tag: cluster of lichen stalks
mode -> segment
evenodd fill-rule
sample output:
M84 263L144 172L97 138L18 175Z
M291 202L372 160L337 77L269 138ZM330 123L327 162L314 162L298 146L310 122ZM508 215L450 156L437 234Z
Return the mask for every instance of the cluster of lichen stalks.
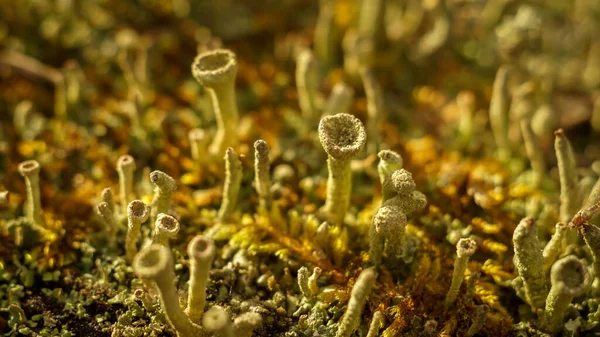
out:
M156 190L150 206L139 200L132 200L135 159L126 154L117 161L120 207L116 207L110 187L103 191L97 209L105 224L107 235L115 235L126 221L125 257L145 285L145 290L137 294L149 308L157 298L168 320L179 336L207 336L213 333L220 336L250 336L262 323L261 314L250 311L237 316L233 321L222 307L213 304L205 313L207 283L216 248L211 238L199 234L189 242L190 276L186 310L181 309L175 285L173 259L169 241L179 233L180 223L168 214L172 195L178 187L176 181L161 171L153 171L149 177ZM600 274L600 230L588 221L599 210L600 184L596 184L590 191L581 191L575 178L575 166L571 147L563 132L558 130L555 143L561 183L561 219L552 238L543 250L538 237L535 221L530 217L523 219L514 231L513 238L516 268L520 276L511 283L518 295L531 306L532 311L539 319L534 324L542 331L555 335L562 330L565 316L572 300L589 292L597 293L597 286L590 287L593 278ZM361 325L363 309L377 280L377 274L386 256L389 260L409 254L404 240L408 214L425 206L427 201L422 193L415 190L415 183L410 173L402 168L402 158L394 151L384 150L379 153L380 161L378 168L382 189L381 204L373 219L369 236L369 261L354 283L345 313L338 322L321 332L339 337L350 337ZM214 161L217 154L224 152L226 174L221 205L217 216L219 224L235 220L236 205L242 179L242 167L233 146L237 144L235 129L237 114L234 85L237 64L234 53L218 49L202 53L195 60L192 68L195 78L206 87L211 95L219 123L217 135L208 149L196 130L190 133L196 160ZM328 156L327 200L317 215L324 221L315 234L315 240L326 250L328 243L328 225L343 229L345 216L350 206L352 161L364 147L367 137L363 123L352 115L341 113L321 118L318 129L319 140ZM266 142L259 140L255 144L255 185L260 201L258 213L263 215L273 227L281 220L280 211L271 194L269 147ZM322 291L317 284L323 270L316 266L311 275L305 266L297 272L298 286L304 298L297 312L311 312L309 317L323 315L324 305L317 296ZM27 184L26 217L33 225L42 227L39 179L40 165L35 161L25 161L18 167ZM453 276L444 303L450 309L458 298L469 258L476 252L477 242L470 238L464 238L457 241ZM592 272L584 261L573 255L560 257L570 244L577 243L578 237L573 228L579 229L594 259ZM466 335L475 335L485 324L486 306L478 306ZM383 312L375 310L366 336L376 336L384 323ZM142 225L150 219L152 238L138 253L138 244ZM536 146L529 126L523 121L522 132L528 149ZM503 90L495 90L490 114L497 111L493 107L503 96ZM430 321L423 328L423 334L436 333L435 321ZM501 69L494 88L502 88L504 79ZM535 151L527 150L535 170ZM585 199L584 209L572 217ZM467 297L472 296L472 283L467 289ZM539 183L539 177L532 180Z

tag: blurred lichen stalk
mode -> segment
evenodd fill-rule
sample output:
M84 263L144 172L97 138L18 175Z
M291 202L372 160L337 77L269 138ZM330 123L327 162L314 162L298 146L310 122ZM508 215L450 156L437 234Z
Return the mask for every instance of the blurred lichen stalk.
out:
M600 232L595 215L600 211L600 43L600 0L546 1L490 0L267 0L261 1L119 0L0 0L0 334L8 336L249 336L388 336L591 336L600 333Z

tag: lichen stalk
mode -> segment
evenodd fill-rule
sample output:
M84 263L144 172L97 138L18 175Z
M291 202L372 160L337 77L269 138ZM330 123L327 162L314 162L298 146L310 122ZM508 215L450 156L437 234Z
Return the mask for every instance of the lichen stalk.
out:
M152 209L152 214L153 220L159 213L168 213L172 196L177 188L177 184L175 180L164 172L157 170L150 173L150 182L155 186L153 199L151 203Z
M380 160L377 167L381 184L383 185L386 176L387 176L392 172L398 169L402 168L403 163L403 159L401 155L394 151L390 150L382 150L377 154Z
M317 282L322 272L322 269L318 267L315 267L312 274L311 275L308 280L308 288L310 292L311 295L314 296L318 295L318 294L320 290L318 285Z
M548 292L544 270L544 260L541 245L538 238L537 228L532 217L525 217L517 226L513 234L513 243L515 256L514 259L516 268L523 282L526 299L529 304L534 308L543 308L544 301Z
M381 311L377 310L379 311L374 312L366 337L377 337L379 332L379 331L383 325L384 321L384 317Z
M317 58L327 66L332 65L338 57L338 51L339 47L336 46L336 38L339 33L335 21L335 2L330 0L320 0L319 13L315 27L313 48Z
M544 271L548 271L562 252L562 242L564 238L566 232L568 228L564 223L559 222L555 226L555 231L551 238L546 245L543 250Z
M153 244L142 249L134 258L133 265L134 270L140 278L153 281L159 294L161 306L165 313L170 324L176 331L178 337L203 337L208 335L203 328L193 323L186 315L179 305L178 297L175 285L173 267L172 255L170 249L161 245Z
M153 235L153 242L159 244L169 247L169 240L174 239L180 231L180 223L173 217L164 213L160 213L157 217L155 223Z
M115 215L115 207L113 194L111 188L104 188L101 193L101 201L107 203L108 208L113 215Z
M97 207L98 214L99 214L105 223L106 225L106 230L109 235L109 236L115 233L117 227L116 225L116 221L114 215L114 214L110 209L110 207L108 203L103 201L103 202L99 203Z
M150 207L140 200L133 200L129 205L127 209L128 229L126 237L126 261L131 262L137 253L137 243L140 233L141 224L149 218L150 214Z
M360 323L360 318L366 302L371 292L377 276L375 271L372 267L361 271L352 289L348 306L341 321L338 326L336 337L349 337L358 327Z
M130 199L133 194L133 187L134 177L133 177L136 167L134 159L129 155L124 155L119 157L117 161L117 170L119 178L121 212L122 216L127 215L127 208L131 199Z
M24 179L26 184L26 202L25 213L27 218L35 224L40 226L42 225L41 206L40 185L39 180L40 166L38 162L34 160L29 160L20 163L18 167L18 171Z
M574 256L570 255L559 260L552 266L550 277L552 286L546 300L545 311L545 319L544 330L550 333L555 334L559 333L564 323L564 317L567 309L574 298L583 295L589 288L591 281L590 275L585 264Z
M188 134L188 140L189 138L192 159L200 166L206 162L208 155L207 147L208 145L208 138L205 131L200 128L195 128L190 130Z
M217 132L209 148L209 152L213 155L217 155L223 153L227 147L232 147L237 145L238 141L236 130L238 124L239 116L236 99L235 84L235 80L238 66L236 56L232 51L224 49L216 49L200 53L195 59L192 65L192 73L197 81L206 88L210 95L217 122Z
M506 158L509 154L508 131L508 121L509 95L507 85L509 72L507 66L501 66L498 70L493 85L492 94L490 102L489 113L489 117L492 130L495 139L499 154L502 158Z
M308 284L309 275L308 268L304 266L298 270L297 275L298 285L302 294L306 297L310 297L311 293Z
M545 166L544 159L542 154L543 152L538 147L539 142L531 127L530 122L526 119L522 119L520 122L521 132L524 142L526 153L530 163L533 173L533 179L532 184L534 188L538 188L541 184L543 178L545 174Z
M376 214L372 222L369 235L369 257L371 262L376 266L380 266L382 261L387 241L387 250L391 252L401 253L403 239L407 222L407 217L397 205L391 204L386 204L381 207Z
M338 113L349 113L352 105L354 94L354 89L343 81L334 85L323 110L322 116L326 116L331 115Z
M199 322L203 315L206 298L206 286L216 251L214 243L210 238L199 235L192 239L188 246L188 254L190 258L190 278L188 294L188 302L186 312L191 320L195 322Z
M374 74L371 69L361 69L360 74L364 88L367 100L367 112L368 116L367 131L369 142L368 148L370 152L376 152L379 148L381 140L380 124L384 117L385 109L383 91Z
M457 256L454 263L454 267L451 284L445 299L444 304L445 306L449 306L453 304L458 296L459 290L464 278L464 273L467 267L469 258L473 255L477 247L476 243L473 239L465 238L458 240L456 247Z
M240 188L242 177L242 166L237 154L232 148L228 148L224 157L225 162L226 174L223 191L223 196L220 208L218 212L218 219L221 221L226 221L230 220L234 213Z
M301 111L304 118L309 121L315 121L318 117L317 97L319 84L319 74L317 61L310 50L304 49L298 56L296 62L296 83L298 94L298 98Z
M352 115L346 114L338 114L322 118L318 128L320 141L324 149L328 155L328 164L329 174L327 184L327 193L325 205L321 209L334 225L341 225L343 221L350 204L350 198L352 186L351 177L352 176L350 164L352 158L360 152L364 146L366 141L366 135L364 127L361 121Z
M466 336L469 337L475 336L483 327L485 323L486 317L487 307L484 305L480 305L475 308L475 311L473 315L474 316L471 324L467 332L466 331Z
M255 153L255 159L254 163L255 175L255 187L259 197L260 208L266 211L269 209L271 201L271 187L270 168L269 145L263 140L258 140L254 143Z
M579 198L579 190L576 167L575 157L570 143L562 129L558 129L555 133L555 149L560 181L560 221L564 223L568 223L576 213L581 205ZM577 242L577 236L574 230L569 229L566 234L563 244L569 244Z

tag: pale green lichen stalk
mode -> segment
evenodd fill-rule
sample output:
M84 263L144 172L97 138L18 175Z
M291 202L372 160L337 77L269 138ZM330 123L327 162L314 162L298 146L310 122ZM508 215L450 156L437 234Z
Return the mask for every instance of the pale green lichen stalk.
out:
M218 217L220 221L227 221L231 219L234 213L240 188L242 177L242 166L237 154L232 148L228 148L224 157L225 162L226 174L223 191L223 196L220 208L218 212Z
M19 164L18 169L19 173L24 177L26 185L26 194L25 213L28 220L39 226L42 225L41 206L40 185L39 180L40 166L38 162L34 160L28 160Z
M149 218L151 209L150 207L140 200L133 200L129 205L127 209L128 229L126 237L126 260L131 262L137 253L137 243L140 233L141 224L145 222Z
M174 239L180 231L180 224L175 218L171 216L166 214L160 213L157 217L154 228L153 238L153 242L159 244L169 247L169 240Z
M111 188L104 188L102 192L101 193L101 200L102 202L106 202L109 209L112 214L115 215L115 207L113 194Z
M116 225L116 221L114 215L114 213L112 212L108 203L103 201L103 202L99 203L97 207L98 214L100 215L106 225L106 230L109 235L109 236L115 233L117 227Z
M381 141L380 123L384 117L385 109L383 91L372 70L362 68L360 74L367 99L367 112L368 116L367 127L367 134L369 142L368 147L369 152L376 152L379 148Z
M371 262L376 266L380 266L383 258L383 254L387 241L388 246L393 246L394 249L387 249L390 251L400 248L396 252L401 252L403 238L407 221L407 217L397 205L391 204L389 205L384 205L379 209L374 218L370 229L369 238L369 257Z
M568 228L565 224L559 222L555 226L555 231L551 238L545 246L542 254L544 263L544 270L548 271L557 259L562 252L562 242L565 236L565 234Z
M152 281L159 294L160 303L162 309L166 315L169 322L176 331L178 337L203 337L208 335L203 328L193 323L186 315L179 305L178 296L175 285L172 254L169 248L157 244L153 244L142 249L135 257L133 264L133 269L140 278L147 280Z
M444 303L447 307L453 304L458 296L459 290L464 278L464 273L467 267L469 258L475 253L477 246L475 240L468 238L463 238L458 241L456 248L457 256L454 263L454 267L451 284L445 299Z
M541 245L539 241L537 228L532 217L526 217L520 221L513 234L513 243L515 255L514 260L516 268L523 283L526 300L533 308L542 308L548 292L544 270L544 260Z
M190 143L191 153L192 159L197 163L201 165L206 162L208 155L207 146L208 148L208 138L205 131L200 128L196 128L189 131L188 138Z
M323 110L322 116L326 116L331 115L338 113L349 113L352 105L354 94L354 89L346 83L340 82L333 87Z
M199 322L203 315L206 298L206 287L210 271L215 254L216 248L212 240L206 237L198 235L192 239L187 248L190 261L190 279L188 293L188 302L186 312L191 320L195 322Z
M311 275L308 280L308 288L312 296L317 296L320 291L319 287L317 283L318 279L322 273L322 269L318 267L315 267L312 274Z
M205 313L202 319L202 324L205 329L210 332L214 332L215 335L221 337L234 337L233 329L232 324L228 315L222 307L218 306L213 306Z
M550 277L552 286L546 300L545 311L544 329L548 332L554 334L559 333L564 323L564 316L572 300L576 297L584 295L589 288L591 282L591 278L586 265L574 256L570 255L559 260L552 266Z
M129 155L124 155L119 157L117 161L117 170L119 177L120 195L121 215L126 217L127 213L127 208L133 194L134 172L136 168L135 162L133 158Z
M375 337L379 336L379 331L383 325L384 321L384 317L381 311L377 310L373 315L373 317L367 333L366 337Z
M200 53L195 59L192 65L192 74L199 83L205 87L211 96L214 111L217 122L217 132L209 149L210 154L214 156L223 153L227 147L237 146L238 141L236 129L238 124L239 116L236 99L235 82L238 67L237 63L236 56L232 51L224 49L217 49Z
M520 123L521 133L523 137L526 153L528 158L530 162L531 168L533 172L533 178L532 183L534 188L538 188L541 184L543 178L545 174L545 168L544 159L542 153L543 153L539 147L539 141L533 131L530 122L526 119L522 119Z
M372 267L361 271L352 289L348 306L341 321L338 326L336 337L350 337L360 324L362 312L366 302L371 292L377 276L375 271Z
M475 313L472 315L474 316L471 325L466 333L466 336L469 337L475 336L483 327L485 323L487 311L487 307L484 305L480 305L475 308Z
M297 275L298 284L301 292L305 297L310 297L311 293L308 285L309 273L308 268L304 266L298 270Z
M502 159L507 158L509 152L508 133L508 111L509 107L508 78L508 68L505 66L501 66L497 71L493 86L489 109L489 115L490 123L498 151Z
M154 170L150 175L150 182L155 186L153 199L151 203L152 208L152 212L153 220L159 213L168 213L170 205L171 198L173 194L177 188L177 184L175 180L164 172L158 170Z
M326 202L322 209L325 215L334 225L342 225L346 213L350 205L350 198L352 187L352 174L350 164L352 159L361 151L365 144L366 140L366 135L364 127L361 121L352 115L346 114L337 114L332 116L327 116L321 119L318 130L321 144L328 155L328 165L329 175L327 183L327 193Z
M392 172L398 169L402 168L403 163L403 159L401 155L394 151L390 150L382 150L377 154L380 160L377 167L381 184L383 185L385 178Z
M255 187L259 197L260 208L266 211L269 209L271 200L271 189L270 166L269 148L267 143L263 140L258 140L254 143L255 155L254 167L255 169Z
M308 121L315 121L319 115L319 110L317 104L317 98L319 83L319 74L317 61L310 50L304 49L298 56L296 62L296 81L299 104L304 118Z

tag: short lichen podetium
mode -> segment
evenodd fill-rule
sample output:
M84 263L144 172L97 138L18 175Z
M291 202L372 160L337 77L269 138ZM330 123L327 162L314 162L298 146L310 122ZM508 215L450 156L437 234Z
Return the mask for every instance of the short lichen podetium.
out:
M224 337L234 337L233 329L232 324L228 315L222 307L216 305L213 306L203 315L202 322L203 327L209 332L213 332L215 336Z
M149 218L151 210L150 207L140 200L133 200L127 208L128 229L126 237L126 261L131 262L137 253L137 243L140 232L141 224L145 222Z
M570 143L562 129L558 129L555 133L555 149L560 181L560 220L564 223L568 223L575 215L581 205L581 201L579 197L579 188L576 169L575 157ZM577 239L576 233L571 228L566 232L565 243L568 244L576 243Z
M199 169L207 161L208 157L208 150L207 152L208 142L209 138L207 137L206 133L203 129L199 128L195 128L190 130L188 134L188 138L190 143L191 153L192 158L197 164Z
M169 240L176 237L180 230L180 223L173 217L164 213L160 213L157 217L155 223L153 237L153 242L159 244L169 247Z
M104 188L101 193L101 200L102 202L106 202L109 209L113 216L115 215L115 207L113 195L112 190L111 188Z
M236 317L233 322L235 337L251 337L254 330L262 325L262 317L259 313L251 312L247 312Z
M538 188L541 184L543 178L545 174L545 165L543 156L543 152L539 147L539 142L531 127L529 120L523 118L520 122L521 132L524 142L526 153L529 160L530 164L533 174L532 184L534 188Z
M458 241L456 248L457 256L454 263L454 267L451 284L443 304L448 307L454 303L458 295L460 287L462 283L469 258L475 253L477 246L475 240L468 238L463 238Z
M218 212L218 219L222 222L229 221L232 217L234 213L242 179L242 165L236 152L231 147L228 148L224 157L225 163L226 174L223 191L223 196L220 208Z
M172 254L169 248L157 244L153 244L142 249L135 257L133 264L133 268L136 274L144 280L154 281L153 282L159 294L161 306L165 313L170 324L176 331L178 337L203 337L208 335L203 328L193 323L186 315L179 305L178 296L175 285Z
M310 50L305 49L297 56L296 63L296 83L300 109L305 120L310 122L318 120L319 114L319 109L317 105L317 99L319 83L319 73L317 61Z
M264 140L258 140L254 143L255 155L254 167L255 171L255 188L259 197L259 205L262 211L268 211L271 203L271 186L270 169L269 146Z
M544 330L550 333L555 334L559 333L564 323L564 316L572 300L576 297L584 295L589 288L591 281L591 277L585 264L574 256L570 255L559 260L552 266L550 276L552 286L546 300L545 309L545 315Z
M216 250L214 242L209 238L199 235L192 239L187 248L190 261L190 279L188 293L188 300L186 312L191 320L195 322L199 322L203 315L206 297L206 287L210 271Z
M360 319L367 299L371 292L377 277L375 270L372 267L361 271L352 289L347 308L341 321L338 326L336 337L350 337L360 324Z
M129 204L133 192L134 172L136 168L135 162L132 156L128 155L123 155L118 158L117 163L117 170L119 178L120 194L121 215L123 216L127 215L127 208Z
M238 125L239 114L236 100L235 85L235 80L238 66L236 56L232 51L224 49L216 49L200 53L195 59L192 65L192 74L199 83L205 87L211 96L217 122L217 132L209 149L210 154L214 156L218 155L224 152L227 147L232 147L237 145L238 141L236 129Z
M362 122L357 118L349 114L337 114L332 116L327 116L321 119L318 129L320 141L324 149L328 155L328 165L329 175L327 185L327 191L326 202L322 209L326 217L330 219L330 222L338 226L342 224L346 213L350 205L350 198L352 186L351 161L362 149L366 142L366 133Z
M38 162L34 160L30 160L19 163L18 172L24 177L26 185L26 203L25 212L27 219L34 223L36 225L41 226L42 224L41 208L39 175L40 171L40 166Z
M175 180L164 172L157 170L150 173L150 182L155 186L153 199L151 203L152 209L152 218L154 219L158 214L163 213L168 213L170 205L170 200L172 195L177 188L177 184Z
M382 312L378 310L373 315L366 337L375 337L379 336L379 331L383 325L384 321L384 316Z
M369 257L371 262L377 267L381 265L384 251L387 243L388 251L393 251L399 254L402 250L402 243L407 222L407 217L397 205L391 204L384 204L377 212L373 219L369 234Z
M382 150L377 154L380 160L377 167L380 179L382 186L385 180L385 179L389 174L398 169L402 168L403 163L403 159L401 155L394 151L390 150Z
M515 266L523 283L526 300L532 308L542 308L548 292L544 270L544 260L541 245L538 238L537 228L532 217L527 217L522 219L514 231L513 235L514 257Z

